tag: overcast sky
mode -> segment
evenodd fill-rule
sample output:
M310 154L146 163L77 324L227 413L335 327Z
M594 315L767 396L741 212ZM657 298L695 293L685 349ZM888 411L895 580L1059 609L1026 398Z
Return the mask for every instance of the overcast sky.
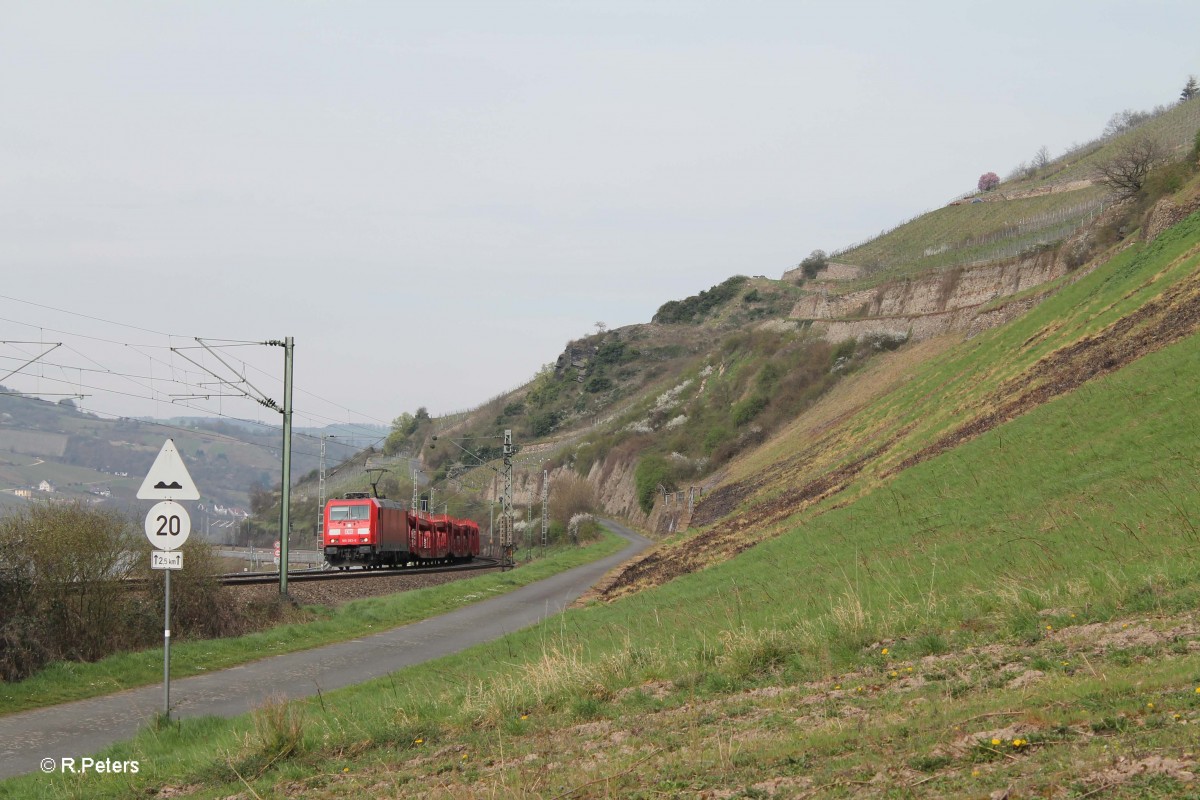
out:
M168 349L196 336L249 341L296 337L297 424L385 421L422 405L437 413L470 407L525 380L599 320L612 327L649 320L657 307L740 273L778 276L815 248L838 249L970 189L985 170L1004 174L1046 144L1053 154L1098 135L1113 112L1174 102L1189 73L1200 73L1200 2L671 2L608 0L589 2L0 2L0 341L64 343L42 362L0 382L26 392L85 394L79 405L111 414L172 416L206 411L268 420L277 415L237 398L176 398L207 377ZM222 352L264 392L280 400L281 349L247 346ZM36 344L0 344L0 377L42 349Z

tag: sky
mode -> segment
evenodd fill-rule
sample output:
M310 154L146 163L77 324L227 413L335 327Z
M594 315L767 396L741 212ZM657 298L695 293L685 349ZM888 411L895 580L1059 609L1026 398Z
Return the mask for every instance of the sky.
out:
M971 189L982 172L1006 173L1046 145L1053 155L1098 136L1112 113L1174 102L1188 75L1200 73L1200 2L1124 2L740 2L596 0L573 2L23 2L0 0L0 376L57 343L61 345L0 384L55 400L74 393L79 406L107 415L164 417L214 414L274 421L279 415L239 395L243 391L282 402L283 349L253 343L295 337L296 424L385 423L422 405L437 414L473 407L528 380L574 337L649 320L662 303L694 294L736 274L779 276L813 250L843 248Z

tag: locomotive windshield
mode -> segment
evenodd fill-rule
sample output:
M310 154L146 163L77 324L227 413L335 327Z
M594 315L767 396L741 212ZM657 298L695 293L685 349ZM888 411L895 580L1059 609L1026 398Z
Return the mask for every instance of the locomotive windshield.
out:
M366 520L370 518L370 504L361 504L363 505L341 506L332 506L329 511L331 521L359 520Z

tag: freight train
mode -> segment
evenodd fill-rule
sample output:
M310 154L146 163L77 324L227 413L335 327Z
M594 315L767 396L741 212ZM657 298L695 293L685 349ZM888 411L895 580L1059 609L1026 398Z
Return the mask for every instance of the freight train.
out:
M405 504L371 496L366 492L346 494L343 498L330 500L324 510L323 553L330 566L343 569L358 565L368 569L414 565L433 565L469 561L480 553L479 526L472 521L414 511Z

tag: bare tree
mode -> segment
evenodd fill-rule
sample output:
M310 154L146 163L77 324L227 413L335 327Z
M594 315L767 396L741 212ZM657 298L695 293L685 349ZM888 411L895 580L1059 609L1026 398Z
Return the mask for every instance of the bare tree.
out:
M1049 150L1044 144L1037 152L1034 157L1032 165L1035 170L1039 170L1043 169L1049 165L1051 159Z
M1109 187L1118 198L1127 199L1136 196L1140 191L1149 172L1166 161L1166 152L1160 142L1145 136L1138 136L1121 145L1115 154L1097 167L1099 181Z
M1127 109L1112 115L1103 132L1102 138L1113 138L1134 128L1152 118L1152 114Z
M607 325L602 321L598 321L593 324L599 334L603 334L607 329Z

